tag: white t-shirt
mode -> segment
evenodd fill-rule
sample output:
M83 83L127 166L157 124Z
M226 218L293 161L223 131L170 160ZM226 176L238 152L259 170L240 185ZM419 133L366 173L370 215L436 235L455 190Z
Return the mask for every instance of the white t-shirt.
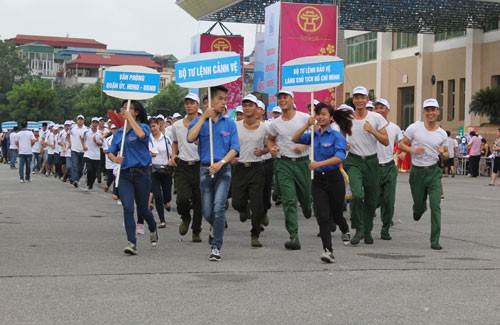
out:
M297 158L309 155L309 149L306 149L303 153L298 154L293 150L299 145L291 141L291 139L297 130L301 127L308 122L309 115L302 112L297 111L294 117L290 120L284 121L281 116L273 121L270 125L269 130L269 135L276 137L276 143L280 148L279 155L293 158Z
M369 156L377 153L377 143L379 143L376 137L367 131L364 130L364 125L367 120L375 129L379 131L385 127L388 123L383 116L379 114L374 112L368 111L367 115L364 119L360 120L354 118L353 121L352 131L352 135L348 137L347 141L350 143L350 153L361 156Z
M156 150L156 156L152 158L152 164L159 165L167 165L168 160L171 158L172 152L172 146L171 148L172 141L163 134L160 133L159 139L155 139L151 133L151 140L153 143L154 147ZM167 145L168 147L168 156L167 153Z
M92 160L100 160L100 146L95 142L102 143L102 135L100 131L93 132L90 128L89 130L84 133L83 138L87 149L84 153L84 158L88 158Z
M166 127L165 130L165 135L170 139L172 139L172 125L170 125Z
M103 143L102 147L104 152L106 153L105 156L105 169L114 169L117 165L117 164L110 160L107 154L107 151L111 143L114 136L115 135L112 135L107 138L103 139Z
M254 154L254 149L256 148L263 149L265 145L265 140L267 136L267 129L264 123L260 123L259 127L255 130L251 130L247 129L244 125L244 120L239 120L236 124L238 135L240 150L238 162L255 162L262 161L262 156L259 157Z
M55 138L53 134L51 133L47 133L45 140L46 148L49 155L53 155L54 153L55 142Z
M182 120L177 121L173 124L171 129L172 133L172 138L171 138L173 142L177 142L179 152L178 156L181 160L186 161L200 161L198 150L198 145L194 143L189 143L187 140L188 129L183 123L184 119L180 119Z
M42 140L42 143L46 141L46 139L47 135L51 132L47 129L45 130L41 129L39 132L40 139Z
M409 126L405 132L404 136L410 140L412 148L415 148L420 146L424 146L425 150L424 154L418 155L416 154L412 154L412 164L419 167L424 167L431 166L437 163L439 158L438 146L447 146L447 133L442 128L438 128L434 131L430 131L425 128L424 122L418 121Z
M447 144L449 156L449 158L451 158L455 157L455 149L458 145L455 139L453 139L450 137L448 137L447 140Z
M42 140L40 136L39 136L37 140L35 136L35 138L37 141L33 144L32 148L32 152L35 153L40 153L41 149Z
M63 130L59 133L58 141L64 144L61 151L61 157L71 157L71 150L67 148L69 147L68 133L69 131Z
M387 135L388 133L389 145L385 146L377 141L377 156L380 164L390 163L388 162L394 161L394 144L400 141L403 137L402 131L399 126L389 121L389 125L386 127Z
M83 147L81 141L82 137L83 139L83 134L88 130L86 126L84 125L80 128L75 124L69 131L71 142L71 151L79 152L79 153L83 152Z
M31 155L32 153L32 145L31 141L36 139L32 131L31 131L24 129L17 133L17 140L19 143L19 149L18 154L21 155Z
M58 133L54 135L54 139L55 143L54 153L59 154L61 153L62 148L60 144L59 145L60 139L60 132L58 132Z
M269 128L272 123L274 119L269 119L264 121L264 126L265 124L267 134L266 135L265 143L267 144L267 140L269 133ZM262 160L265 160L272 159L272 155L269 151L268 153L261 156Z
M18 147L15 142L17 141L17 133L13 132L12 132L9 137L10 142L9 149L18 149Z

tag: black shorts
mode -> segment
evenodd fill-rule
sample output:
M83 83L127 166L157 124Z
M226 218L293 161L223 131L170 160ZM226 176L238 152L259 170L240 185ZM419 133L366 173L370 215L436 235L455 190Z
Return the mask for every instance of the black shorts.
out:
M454 166L454 158L449 158L445 160L444 163L444 167L450 167Z
M499 173L500 171L500 156L498 156L494 158L493 167L493 173Z
M50 164L55 164L54 154L48 154L47 159L47 164L52 165Z

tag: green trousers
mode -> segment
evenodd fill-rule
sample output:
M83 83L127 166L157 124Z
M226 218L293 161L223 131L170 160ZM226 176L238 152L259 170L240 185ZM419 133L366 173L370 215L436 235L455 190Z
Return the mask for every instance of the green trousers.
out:
M440 202L442 187L442 183L441 179L442 175L442 171L436 164L434 166L427 168L412 166L409 180L413 202L413 213L420 216L424 214L427 209L427 196L429 197L429 201L431 213L431 234L430 238L431 244L439 244L441 225L441 213Z
M351 223L351 228L355 228L357 233L370 234L373 228L373 219L378 201L379 193L379 165L376 155L367 159L358 158L350 153L344 161L344 168L349 176L349 180L352 193L352 198L350 203Z
M283 159L276 159L276 172L282 200L285 219L285 225L291 239L298 239L298 223L297 200L299 201L303 209L311 206L311 183L308 159L296 162Z
M391 163L385 166L380 166L380 192L378 204L378 207L380 207L380 212L382 224L381 234L389 234L390 225L393 219L394 213L395 200L397 177L397 169L395 163Z

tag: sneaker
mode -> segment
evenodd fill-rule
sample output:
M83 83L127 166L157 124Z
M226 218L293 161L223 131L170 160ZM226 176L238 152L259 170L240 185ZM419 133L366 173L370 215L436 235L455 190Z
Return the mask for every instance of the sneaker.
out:
M143 235L145 234L144 225L142 224L137 224L136 227L136 235Z
M83 190L87 192L91 190L91 188L87 186L87 187Z
M182 237L183 236L187 233L189 229L189 225L191 220L191 218L183 218L180 225L179 226L179 233Z
M158 244L158 231L156 230L153 232L151 232L150 237L150 239L152 247L156 247Z
M74 181L73 184L73 185L76 189L77 187L78 189L79 183L78 181Z
M364 238L364 242L365 244L369 244L370 245L374 243L374 240L371 234L365 234Z
M167 222L163 221L159 223L158 228L166 228L166 223Z
M420 214L421 215L414 213L413 214L413 218L415 221L419 221L421 219L422 215Z
M193 231L192 238L192 242L199 243L197 242L202 242L202 240L199 231L198 233L194 233Z
M31 179L27 179L27 180L24 181L30 183L33 181Z
M258 236L251 236L251 246L257 248L264 246L260 243Z
M286 249L291 250L300 250L301 248L301 246L298 238L295 238L288 241L284 245Z
M22 179L21 178L20 183L25 183L25 181L26 180Z
M345 232L347 233L342 233L341 237L344 245L347 246L349 245L351 239L350 232Z
M132 244L133 243L128 243L128 244L124 249L124 253L130 255L137 255L137 250L136 245Z
M439 244L431 244L431 249L436 250L441 250L444 248Z
M122 203L120 199L117 200L117 205L122 205Z
M211 253L209 259L210 261L219 262L222 260L219 249L213 247L211 251Z
M350 240L352 246L356 246L360 243L361 239L365 236L361 233L362 232L356 231L355 235L351 238L351 242Z
M332 252L331 253L328 249L324 249L326 250L321 254L320 258L323 262L328 263L335 263L335 259Z
M392 238L388 232L381 232L381 239L384 240L392 240Z

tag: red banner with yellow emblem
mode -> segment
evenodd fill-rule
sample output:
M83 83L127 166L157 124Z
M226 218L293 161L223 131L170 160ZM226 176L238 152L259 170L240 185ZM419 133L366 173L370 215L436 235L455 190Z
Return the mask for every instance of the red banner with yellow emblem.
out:
M337 7L333 5L315 5L291 3L282 2L281 14L280 61L280 66L289 61L301 57L319 55L336 55L337 33ZM331 105L335 105L335 90L334 88L323 91L315 92L315 99ZM310 93L296 93L294 100L299 111L308 111L306 106L310 101ZM281 74L278 79L281 80Z
M231 51L240 54L241 60L241 67L243 67L244 37L238 36L222 36L206 34L202 34L200 37L200 53L223 51ZM227 105L228 109L233 109L239 105L240 105L243 97L243 68L241 69L242 77L235 81L224 85L229 91L227 99Z

